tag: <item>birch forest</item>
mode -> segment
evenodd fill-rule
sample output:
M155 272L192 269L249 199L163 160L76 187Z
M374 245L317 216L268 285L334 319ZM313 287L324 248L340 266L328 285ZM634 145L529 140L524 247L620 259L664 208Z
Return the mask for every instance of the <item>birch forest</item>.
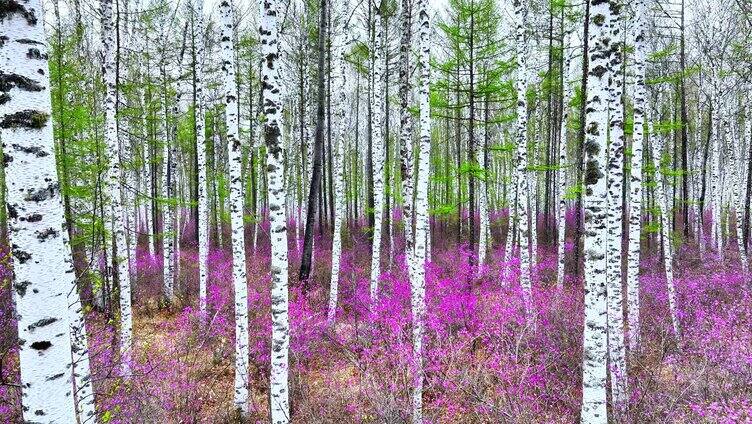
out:
M0 423L414 423L752 423L752 240L752 0L0 0L0 367Z

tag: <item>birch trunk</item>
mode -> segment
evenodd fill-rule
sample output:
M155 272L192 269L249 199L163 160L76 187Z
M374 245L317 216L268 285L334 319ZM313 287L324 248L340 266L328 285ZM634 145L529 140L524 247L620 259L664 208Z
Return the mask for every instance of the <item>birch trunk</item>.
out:
M419 93L420 133L419 152L417 171L417 184L415 210L416 225L415 232L415 245L414 256L410 262L411 298L411 306L413 318L413 364L412 423L417 424L422 423L423 363L423 332L426 312L425 297L425 266L427 255L427 240L429 236L428 198L429 162L431 128L429 99L430 77L430 22L428 14L427 0L418 0L419 26L419 62L421 74Z
M40 1L31 0L17 5L0 22L0 29L4 42L0 44L0 67L4 84L0 88L0 119L5 165L8 217L12 250L14 277L13 289L18 327L22 401L24 422L76 422L76 413L82 421L94 414L85 334L74 276L71 250L69 244L56 168L52 127L50 120L51 111L50 83L48 74L46 41L43 23L44 12ZM71 376L79 391L74 394ZM71 354L75 362L71 370Z
M718 118L722 111L720 96L718 88L719 82L714 75L713 82L713 101L717 106L717 112L712 114L711 126L714 131L712 143L711 156L711 197L712 218L711 235L711 246L716 249L718 255L722 254L721 247L721 202L719 174L721 165L720 150L720 127Z
M104 62L103 73L106 89L106 94L104 99L105 119L105 131L106 153L109 166L106 175L106 191L109 196L114 249L116 258L119 287L120 313L120 344L123 372L127 374L129 370L129 357L132 341L132 326L130 277L127 260L127 244L124 223L124 215L122 183L124 176L119 157L120 155L115 112L116 104L115 59L112 13L112 0L101 0L102 24L102 34L104 50Z
M609 125L607 103L608 69L612 49L608 25L611 12L609 2L590 0L588 52L589 66L587 73L587 105L585 119L585 137L584 216L585 297L584 302L585 313L583 341L583 396L581 414L581 423L607 423L606 392L607 360L606 279L606 260L607 248L605 239L608 203L606 179L606 164L607 133Z
M384 189L384 142L382 128L382 120L384 104L384 93L383 74L384 62L382 58L382 52L385 44L385 40L383 11L376 7L375 40L375 46L373 50L374 75L373 92L372 134L373 152L374 217L372 249L372 258L370 274L370 296L372 303L377 299L378 293L380 270L380 260L383 216L385 196Z
M412 139L413 129L412 117L409 110L410 90L410 53L412 33L412 0L402 0L401 25L400 62L399 74L400 82L399 89L400 111L400 150L403 206L402 204L402 217L405 234L405 256L408 267L412 266L415 242L413 235L413 161L413 143Z
M242 149L239 135L238 100L235 65L234 36L234 12L230 0L222 0L219 6L221 35L220 44L222 63L225 107L226 135L229 160L231 235L232 251L232 268L235 307L235 360L234 403L241 416L248 415L249 397L249 359L248 292L246 276L245 243L243 213L244 200L241 170L242 164Z
M334 162L333 172L335 197L334 220L334 230L332 246L332 266L327 320L330 325L334 324L336 313L338 293L338 283L342 248L341 241L342 222L345 214L344 173L344 152L345 136L348 129L345 119L346 95L346 73L347 55L349 48L348 4L348 0L341 0L337 5L336 14L342 25L340 32L334 31L334 73L333 77L339 89L337 93L335 117L337 126L337 132L333 146Z
M195 130L198 182L197 192L198 212L198 236L199 300L199 310L204 320L207 314L206 299L207 294L208 272L207 266L209 243L209 198L207 190L205 118L203 67L205 46L204 45L204 23L203 0L195 0L194 11L194 18L193 41L195 52L194 74L195 116Z
M567 205L566 198L566 173L567 133L569 117L569 107L573 94L572 86L574 71L574 61L572 60L575 50L573 43L574 25L566 24L567 28L564 41L564 62L563 66L565 70L564 87L564 94L562 116L559 135L559 173L558 196L558 229L557 233L558 239L557 244L558 248L557 275L557 291L561 291L564 285L565 275L566 210Z
M735 217L735 233L741 266L742 270L745 274L749 272L749 266L748 257L744 246L743 235L743 209L742 202L743 194L740 188L742 181L742 177L743 153L739 153L738 157L734 154L734 149L730 149L732 157L732 186L731 193Z
M621 72L622 62L622 44L620 6L613 1L611 11L610 28L612 52L608 70L609 80L608 90L609 94L609 141L607 185L608 195L607 228L607 246L606 269L608 312L608 342L610 381L615 414L620 416L626 404L626 380L627 374L625 358L623 313L622 272L621 260L622 256L623 183L624 145L623 116L624 112L622 99L623 91Z
M175 194L177 161L178 131L177 125L179 118L182 93L182 87L178 80L176 87L175 102L173 106L171 128L165 141L163 153L163 183L162 195L166 201L162 206L163 220L162 257L164 273L163 286L163 291L166 299L171 303L174 298L175 278L176 274L175 263L175 249L176 231L178 227L175 223L179 209L171 204L170 200ZM184 27L184 35L181 50L179 54L176 77L179 78L183 68L183 62L186 44Z
M532 318L532 299L530 269L531 271L530 259L528 226L528 206L527 149L527 103L526 99L527 81L526 55L527 53L525 32L527 14L523 0L514 0L516 32L517 72L516 83L517 98L516 143L516 202L517 232L519 236L520 266L520 278L526 315L528 319Z
M635 17L636 33L634 39L634 46L635 52L633 65L634 71L634 103L633 134L630 165L631 163L629 209L627 282L628 316L628 339L630 352L635 353L639 347L640 330L639 273L641 225L642 183L642 167L644 131L646 90L645 81L646 49L645 38L646 16L646 7L645 0L636 0L636 13Z
M659 137L652 144L652 154L656 171L656 176L657 182L655 190L655 194L660 215L661 227L661 238L663 245L663 261L667 283L669 308L673 332L678 341L680 335L680 330L676 308L676 296L674 287L673 264L673 249L670 236L670 225L668 215L670 209L668 200L661 180L660 167L661 149Z
M282 135L282 107L281 94L282 88L279 71L278 12L278 2L274 0L264 0L260 31L263 64L262 68L263 106L264 119L263 126L267 151L268 193L270 224L272 291L272 332L270 390L271 422L277 424L289 422L288 375L289 336L288 305L288 271L286 213L284 206L285 201L283 152L281 143Z

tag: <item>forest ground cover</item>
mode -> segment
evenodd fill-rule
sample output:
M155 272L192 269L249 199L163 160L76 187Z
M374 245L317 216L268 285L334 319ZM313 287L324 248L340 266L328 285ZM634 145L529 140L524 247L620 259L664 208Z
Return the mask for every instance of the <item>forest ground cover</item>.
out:
M563 291L556 291L556 251L541 244L533 274L534 323L526 324L516 258L504 261L503 218L493 222L494 249L487 266L472 268L466 246L453 244L453 228L435 222L432 260L427 266L427 299L425 417L431 423L507 422L512 423L568 423L577 421L580 406L583 309L581 280L568 278ZM149 253L143 240L139 246L134 291L134 351L130 360L131 376L125 380L120 373L115 318L90 310L87 321L98 409L105 423L175 422L233 422L232 397L234 323L229 246L213 246L209 258L208 316L201 316L196 305L196 251L189 247L182 250L178 301L167 308L161 300L161 255ZM378 305L368 307L369 242L362 227L349 227L344 238L339 305L334 328L325 323L331 252L327 236L316 239L316 259L312 277L306 287L293 282L290 289L291 347L291 409L293 422L408 422L410 417L411 341L410 288L403 254L385 257ZM675 273L682 333L680 344L672 335L665 280L656 252L646 252L641 263L641 349L630 356L629 403L625 422L732 423L752 422L752 303L749 276L741 273L737 253L732 247L721 256L687 246L677 253ZM268 422L268 385L271 323L270 306L269 245L262 225L257 252L248 247L248 274L252 393L251 422ZM0 315L0 422L20 421L17 348L7 268L4 268ZM290 264L299 263L298 243L290 237ZM402 237L397 236L395 252L402 252ZM291 282L298 269L290 266ZM183 239L193 240L188 231Z

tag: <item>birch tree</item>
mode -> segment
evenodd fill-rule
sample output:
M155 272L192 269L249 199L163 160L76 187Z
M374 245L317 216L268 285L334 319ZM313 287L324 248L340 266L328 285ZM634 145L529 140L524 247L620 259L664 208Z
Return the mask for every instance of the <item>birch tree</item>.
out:
M203 38L204 30L203 0L194 0L192 15L193 26L194 71L194 119L196 159L198 178L196 190L198 206L197 228L198 246L199 292L199 310L205 318L207 313L206 304L208 276L209 224L210 201L207 191L205 117L204 78L203 68L205 47Z
M25 422L75 422L90 419L94 413L85 331L74 277L72 256L65 223L59 183L57 178L52 124L50 118L52 112L43 9L41 1L32 0L22 3L13 3L13 9L4 5L3 18L0 22L0 66L2 70L0 90L0 126L7 191L6 203L14 274L13 291L20 344L19 354L23 415Z
M383 214L384 210L384 142L382 128L384 102L383 81L384 64L382 53L385 44L384 21L382 8L384 4L375 8L376 17L373 55L373 109L371 126L373 147L373 156L372 161L373 167L374 205L374 220L370 280L370 296L372 303L377 299L380 273L380 262Z
M608 122L608 69L612 51L610 34L608 29L611 13L610 3L598 0L589 0L588 37L587 103L585 119L585 135L584 216L585 298L584 303L585 313L583 343L583 396L581 414L581 423L607 423L606 394L607 357L606 287L606 259L607 249L605 237L608 205L608 196L606 182L606 155Z
M242 149L239 134L238 99L235 66L234 33L234 12L230 0L222 0L219 6L221 31L221 39L220 43L224 81L226 137L229 157L230 202L232 256L232 272L235 306L235 366L234 399L235 406L244 417L248 412L249 392L248 388L249 370L248 290L246 276L244 221L244 200L241 170L242 166Z
M634 353L638 349L640 333L639 272L641 223L643 142L644 138L646 86L645 86L646 46L645 42L646 8L645 0L636 0L634 47L635 52L633 61L634 77L634 99L633 132L630 163L631 167L630 179L628 239L627 287L628 313L628 340L630 352Z
M428 182L429 178L431 129L429 96L430 82L430 21L427 0L418 0L419 38L419 57L420 77L419 98L420 130L419 153L417 165L417 185L415 205L415 215L416 221L414 258L410 261L411 299L411 304L413 319L413 367L412 420L414 424L422 423L423 363L423 334L425 323L426 308L425 301L425 280L426 246L429 235L428 196Z
M345 136L348 130L345 119L346 95L346 57L349 45L348 0L340 0L335 15L340 21L339 31L335 30L334 45L334 73L333 78L337 86L342 88L337 93L335 117L337 126L337 132L333 148L334 159L333 163L334 167L333 173L335 194L334 223L334 230L332 246L332 267L330 285L328 312L327 318L330 325L334 323L337 305L339 275L342 245L342 221L345 214L344 169L344 152Z
M515 173L517 233L519 234L520 266L520 282L522 289L526 315L530 320L531 316L532 299L530 269L531 270L529 245L528 200L527 155L527 77L526 56L527 52L525 32L527 10L523 0L514 0L514 7L516 35L517 76L515 81L517 94L516 121L516 164Z
M279 55L278 20L278 2L274 0L264 0L260 26L262 66L263 128L267 152L266 167L268 174L268 194L271 244L272 303L272 332L270 390L271 422L275 424L287 423L290 419L289 411L288 368L289 341L288 300L288 261L284 177L284 167L282 143L282 106L281 93L283 89L279 75L280 60Z
M104 99L105 121L105 141L107 158L109 165L106 175L106 190L109 195L112 231L112 238L119 285L120 317L120 348L123 371L126 375L129 371L129 357L132 340L132 321L130 276L127 259L127 244L124 225L124 211L123 202L124 196L121 182L125 176L120 161L120 145L117 132L116 111L115 50L112 14L112 0L101 0L102 36L104 55L103 75L106 88L106 93Z
M401 185L403 202L402 213L405 235L405 254L408 267L412 266L414 250L413 225L413 179L414 175L413 170L414 164L412 135L413 137L413 125L411 113L408 109L411 91L410 82L410 65L412 30L412 0L401 0L401 31L399 79L400 125L400 160L402 181Z
M623 91L621 72L622 62L621 21L620 2L614 0L611 4L611 16L608 24L611 40L611 59L608 63L608 88L609 100L608 104L609 132L607 176L608 203L607 218L607 242L606 270L608 305L608 342L610 379L614 409L620 413L626 402L626 367L624 347L622 279L622 249L623 189L624 139L623 121L624 112L622 99Z
M656 172L657 183L655 187L655 194L657 207L660 215L660 239L663 245L663 254L662 256L666 281L668 294L669 310L673 329L675 337L679 339L680 335L680 331L676 307L676 295L674 286L673 263L673 246L671 245L670 230L671 229L668 216L670 208L661 177L661 154L662 148L659 135L652 142L652 156Z
M563 107L559 133L559 161L558 202L558 219L557 244L558 248L557 275L557 291L563 290L565 275L566 206L566 190L567 184L565 163L567 159L567 133L569 117L569 110L568 106L573 96L572 82L575 69L573 58L575 50L574 45L574 31L577 26L565 21L565 30L563 50L564 57L563 68L565 73L563 81Z

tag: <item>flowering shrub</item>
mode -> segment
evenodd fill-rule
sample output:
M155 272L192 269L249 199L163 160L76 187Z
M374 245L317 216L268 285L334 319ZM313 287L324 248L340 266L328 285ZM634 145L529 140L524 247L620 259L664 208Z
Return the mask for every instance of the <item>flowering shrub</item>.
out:
M427 264L424 409L427 421L438 423L516 422L568 423L577 421L580 409L583 311L582 282L569 276L562 292L556 292L556 249L540 245L533 280L534 322L526 323L519 281L519 258L504 259L503 230L497 229L493 252L479 274L472 265L467 245L456 246L446 237L434 237L431 262ZM298 240L290 236L291 406L294 422L409 422L412 364L410 289L404 255L383 262L378 302L370 305L369 290L370 249L366 232L350 227L344 237L336 326L326 325L331 241L317 236L313 274L306 286L297 282ZM208 257L209 280L206 315L199 312L195 245L185 242L181 251L177 301L168 307L160 303L162 255L139 246L134 287L134 351L130 357L130 373L124 377L118 347L117 316L94 310L86 316L98 408L102 422L232 422L234 331L231 255L227 249L213 248ZM666 422L733 423L752 422L752 299L749 276L742 273L733 250L720 258L707 251L703 257L692 247L681 250L676 260L676 284L682 335L680 344L673 338L667 305L666 282L657 255L643 254L641 281L641 350L630 355L628 422ZM251 421L267 422L271 330L268 228L262 225L256 250L249 241L247 260L251 379ZM17 347L8 274L4 274L0 303L0 422L19 421L20 404ZM569 254L574 244L568 238L566 248ZM506 220L506 211L493 216ZM404 245L400 236L394 245Z

